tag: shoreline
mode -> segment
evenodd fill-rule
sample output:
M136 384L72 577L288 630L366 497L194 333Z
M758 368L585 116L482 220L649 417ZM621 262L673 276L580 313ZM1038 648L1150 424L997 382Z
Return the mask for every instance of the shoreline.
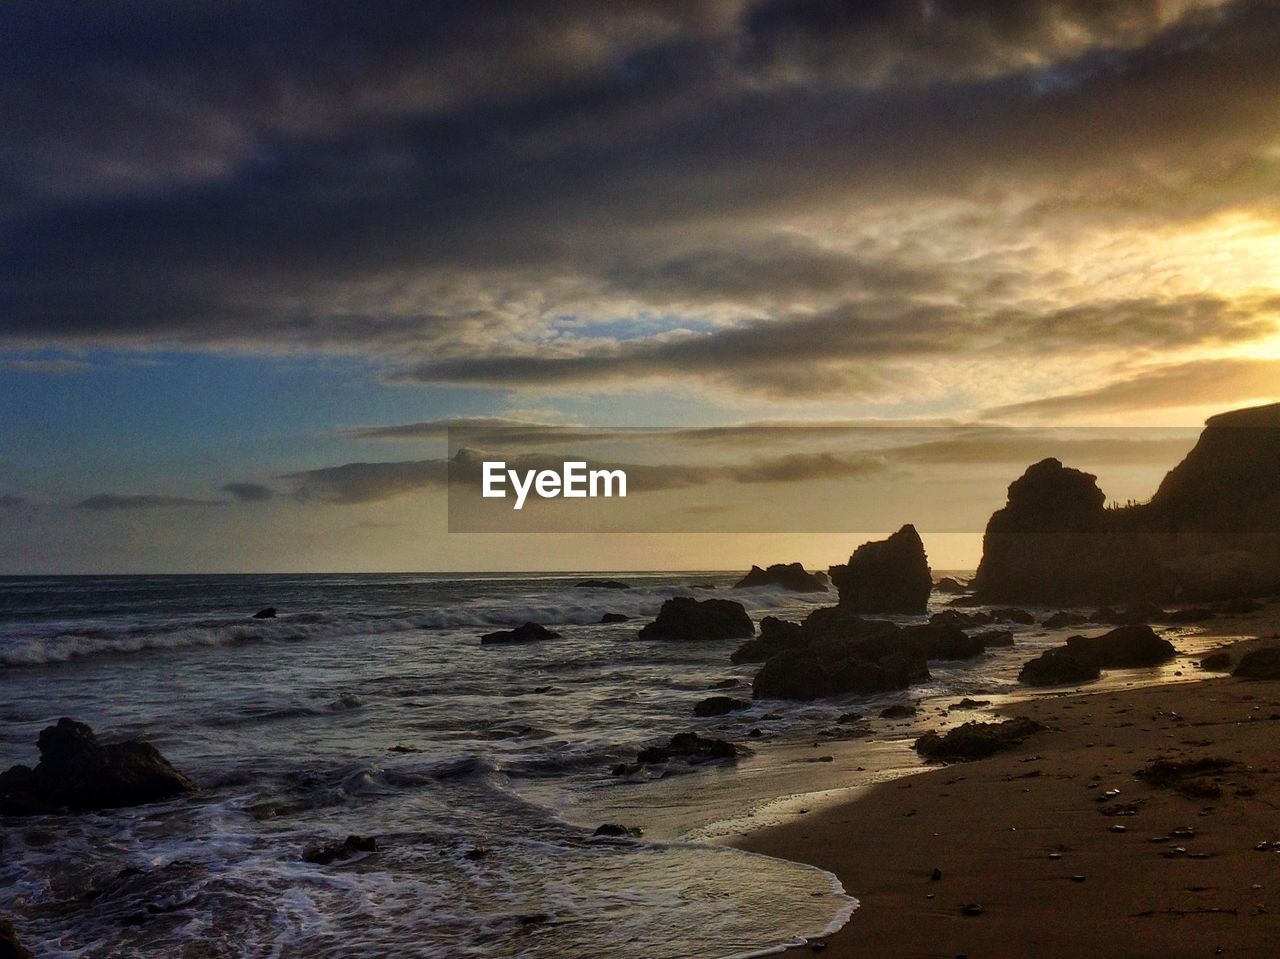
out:
M1012 945L1041 957L1263 955L1280 932L1280 862L1257 844L1280 840L1280 763L1271 768L1280 731L1280 682L1253 682L1202 674L1177 682L1041 693L997 706L997 715L1028 715L1050 727L1014 749L974 763L929 768L860 789L851 797L723 840L745 851L799 861L831 873L859 904L847 923L820 943L826 956L1007 956ZM1188 759L1223 758L1234 764L1219 773L1221 796L1195 798L1142 782L1133 773L1159 756ZM1197 640L1233 642L1243 634L1274 634L1278 620L1274 606L1257 619L1205 628ZM1192 829L1194 836L1168 836L1178 829Z

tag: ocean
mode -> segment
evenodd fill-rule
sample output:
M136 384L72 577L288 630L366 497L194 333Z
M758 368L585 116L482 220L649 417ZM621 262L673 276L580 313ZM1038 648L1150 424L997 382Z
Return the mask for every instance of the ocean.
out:
M748 698L755 667L729 663L736 641L689 643L640 641L636 632L671 596L724 597L742 601L757 622L764 614L797 619L835 595L729 589L737 573L595 573L578 575L476 574L169 576L0 578L0 767L35 762L38 731L65 715L87 722L106 740L143 735L203 788L199 796L110 813L1 820L0 915L17 918L25 942L43 957L583 957L728 957L766 954L828 933L847 920L857 896L819 869L736 851L723 840L792 808L919 768L909 744L920 729L974 718L942 709L949 697L981 694L996 701L1015 693L1017 666L1062 637L1037 627L1015 627L1019 644L964 663L934 665L932 682L903 693L812 704L759 703L726 717L694 719L693 705L714 692ZM753 753L731 765L618 778L611 767L685 729L746 744ZM378 851L326 866L303 861L304 850L350 834L377 837ZM480 646L479 634L527 622L545 623L564 637L521 646ZM919 720L876 720L882 706L905 700L926 704ZM643 829L641 837L593 837L604 821ZM627 591L576 587L587 576L624 579ZM630 616L631 622L601 625L606 611ZM279 610L275 620L250 618L267 605ZM872 718L851 727L851 710Z

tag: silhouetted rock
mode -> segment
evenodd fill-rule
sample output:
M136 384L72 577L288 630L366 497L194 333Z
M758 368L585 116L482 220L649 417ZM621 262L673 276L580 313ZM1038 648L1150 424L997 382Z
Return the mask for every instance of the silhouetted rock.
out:
M930 624L941 625L952 625L964 628L991 624L994 620L990 614L980 611L972 613L965 613L955 609L947 609L932 615L929 620Z
M17 765L0 775L0 814L20 816L55 812L63 808L80 811L135 806L160 801L196 791L196 785L176 769L150 744L137 739L103 746L88 725L65 718L40 733L38 741L41 758L35 769Z
M1206 671L1219 672L1230 672L1233 660L1231 654L1225 651L1219 651L1209 654L1199 661L1199 666Z
M1065 611L1060 611L1051 615L1042 621L1041 625L1046 628L1051 629L1069 628L1082 625L1090 621L1088 616L1083 614Z
M889 613L924 614L933 585L922 541L913 526L907 525L885 540L866 543L857 548L846 565L831 568L831 579L839 591L839 605L848 610L860 613Z
M903 633L905 646L924 655L927 660L949 660L968 659L981 655L985 648L983 640L976 635L970 636L957 626L931 624L905 627Z
M941 594L954 595L964 594L968 591L968 587L963 583L952 577L943 577L933 584L933 591L937 592Z
M737 664L751 662L763 662L784 649L797 647L807 641L802 638L803 631L800 624L782 620L771 616L766 616L761 620L757 637L742 644L731 656L731 661Z
M797 562L789 564L774 564L765 569L753 565L750 570L740 581L735 584L734 589L771 586L797 592L827 592L827 577L819 572L807 572L801 564Z
M1231 675L1236 677L1250 679L1280 679L1280 647L1267 647L1252 651L1243 656Z
M1264 604L1256 600L1248 598L1236 598L1215 603L1213 609L1218 613L1224 615L1246 615L1260 611L1265 608Z
M684 641L715 640L752 637L756 631L742 604L727 600L713 599L698 601L689 597L677 597L664 602L655 621L639 630L639 638L647 640L677 640Z
M1028 717L1018 717L1001 722L987 723L972 721L948 731L944 736L934 731L927 732L916 740L914 748L923 757L932 761L967 761L983 758L1001 750L1020 744L1028 737L1047 728Z
M1046 652L1023 665L1018 677L1020 683L1035 686L1071 685L1096 680L1100 675L1100 668L1096 665L1076 658L1068 653L1065 647L1057 647Z
M561 638L561 634L548 629L542 625L531 622L527 622L512 630L489 633L481 636L481 644L488 645L519 644L551 639Z
M695 705L694 712L695 717L715 717L751 707L751 702L727 696L720 695L708 697Z
M1066 640L1066 650L1073 658L1104 668L1127 668L1157 665L1175 657L1177 652L1173 645L1160 637L1147 625L1123 626L1097 637L1074 636Z
M627 827L619 824L607 823L601 825L594 830L593 836L598 837L621 837L638 838L642 836L643 832L639 828L631 827Z
M10 920L0 920L0 959L36 959L31 951L24 947L18 938L16 930Z
M1009 630L987 630L973 635L973 639L981 642L984 649L1015 646L1014 633Z
M627 590L631 588L629 584L615 580L601 579L588 579L575 584L575 588L587 588L617 590Z
M1170 611L1165 614L1162 621L1168 623L1197 623L1213 619L1217 616L1212 610L1205 607L1193 606Z
M700 736L692 732L684 732L672 736L666 745L651 747L641 750L637 755L636 766L642 766L666 763L676 758L692 763L736 758L737 750L732 744L724 740ZM614 768L615 774L628 774L634 769L626 764L622 764Z
M991 611L992 620L997 623L1012 623L1022 625L1035 625L1035 617L1025 609L1011 608L998 608Z
M364 837L356 835L349 835L341 842L334 842L310 847L303 852L302 859L309 864L328 865L338 861L344 861L362 853L370 853L378 850L375 837Z
M607 612L601 617L600 624L608 624L628 622L631 617L617 613Z
M1070 604L1132 600L1184 602L1268 594L1280 587L1280 403L1213 416L1192 451L1168 474L1148 504L1109 509L1094 477L1048 459L1034 465L1010 486L1007 505L991 517L984 540L983 559L973 585L979 597L988 603L1013 601Z
M917 713L917 707L913 704L894 704L881 710L879 716L883 719L901 719L914 717Z
M255 613L252 618L257 619L264 619L275 618L277 615L277 610L273 607L267 607Z

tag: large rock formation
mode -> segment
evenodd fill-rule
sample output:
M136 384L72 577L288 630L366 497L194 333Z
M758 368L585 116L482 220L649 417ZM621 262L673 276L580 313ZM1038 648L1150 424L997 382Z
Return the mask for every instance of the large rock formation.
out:
M1065 605L1139 600L1192 601L1259 594L1280 590L1280 403L1218 415L1209 420L1195 448L1166 477L1148 504L1109 509L1094 477L1050 458L1033 465L1009 487L1007 505L992 516L985 533L983 558L972 587L986 603L1018 601Z
M752 637L755 631L751 620L742 604L727 600L709 599L701 602L689 597L675 597L664 602L655 621L639 630L640 639L697 641Z
M734 589L770 586L797 592L827 592L827 576L819 572L807 572L800 562L787 564L774 564L765 569L753 565L750 570L734 587Z
M34 770L18 764L0 775L0 814L17 816L51 813L64 809L91 810L141 805L196 791L196 784L175 769L150 743L134 740L103 746L88 725L64 718L39 734L38 742L41 758Z
M852 612L867 614L897 613L902 614L923 614L926 610L933 583L923 544L914 526L906 525L886 540L865 543L857 548L846 565L831 567L830 575L839 592L839 606Z

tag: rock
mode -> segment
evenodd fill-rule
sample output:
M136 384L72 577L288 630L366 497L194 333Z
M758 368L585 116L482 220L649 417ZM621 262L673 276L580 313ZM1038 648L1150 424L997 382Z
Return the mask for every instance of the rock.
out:
M933 583L922 541L913 526L907 525L885 540L866 543L857 548L846 565L832 568L831 579L838 589L840 606L852 612L925 614Z
M952 577L943 577L933 584L933 591L943 594L950 595L958 595L966 593L968 589L967 585Z
M991 704L991 700L979 700L966 697L951 706L950 709L962 709L966 710L982 708Z
M375 837L364 837L356 835L349 835L341 842L335 842L309 847L302 855L303 861L313 864L328 865L334 862L348 860L361 853L371 853L377 851L377 843Z
M727 696L711 696L696 704L694 711L695 717L714 717L723 715L751 707L751 702Z
M252 617L254 619L263 619L276 618L277 614L276 608L272 607L267 607L256 612Z
M22 945L18 938L16 930L10 920L0 920L0 959L35 959L34 954Z
M607 589L610 590L627 590L631 588L629 584L614 580L602 579L588 579L575 584L575 588Z
M1129 605L1122 615L1121 625L1133 625L1148 624L1152 622L1161 621L1167 618L1166 612L1160 605L1153 602L1141 602Z
M601 618L600 623L603 624L622 623L630 621L630 617L619 613L605 612Z
M532 622L526 622L521 626L509 631L500 631L481 635L481 645L519 644L544 640L561 638L561 634L550 630L543 626Z
M766 570L754 565L748 573L734 585L734 589L771 586L797 592L824 592L828 591L827 578L823 573L806 571L801 563L795 563L770 565Z
M638 838L642 836L643 832L638 828L609 823L601 825L595 829L592 835L598 837L623 837Z
M984 910L982 905L978 903L969 903L961 906L961 915L968 917L975 917L983 914Z
M176 769L149 743L133 740L102 746L89 726L65 718L40 732L38 742L41 758L34 770L19 764L0 775L0 814L15 816L52 813L64 808L78 811L137 806L196 792L196 785Z
M1216 602L1213 608L1218 613L1224 615L1246 615L1260 611L1265 608L1264 604L1253 599L1245 598L1240 598Z
M903 631L905 642L911 649L924 655L927 660L955 660L972 658L982 654L985 648L983 640L977 636L970 636L958 627L932 624L905 627Z
M1124 625L1126 621L1124 614L1111 607L1102 607L1089 614L1088 618L1088 622L1104 625Z
M927 732L915 741L914 748L923 757L932 761L967 761L986 757L998 751L1018 745L1030 736L1047 728L1028 717L1017 717L1000 722L986 723L972 721L955 728L942 735L934 731Z
M1231 670L1232 666L1232 658L1231 654L1225 651L1213 652L1199 661L1199 666L1206 671L1227 672Z
M1011 623L1023 625L1035 625L1035 618L1031 613L1023 609L1011 608L992 609L992 620L997 623Z
M883 709L879 714L880 718L885 719L891 719L910 718L915 716L918 711L916 706L912 704L894 704Z
M1207 607L1186 607L1168 612L1163 618L1164 623L1195 623L1207 621L1215 618L1216 614Z
M1034 686L1071 685L1099 679L1100 671L1097 665L1080 660L1069 654L1065 647L1056 647L1025 663L1018 676L1019 682Z
M1174 658L1177 652L1173 645L1160 637L1147 625L1123 626L1097 637L1074 636L1066 641L1066 652L1077 659L1101 668L1125 668L1157 665Z
M990 614L980 611L972 613L965 613L956 609L950 608L931 615L929 622L932 625L951 625L966 628L991 624L995 621Z
M639 630L639 638L643 640L667 640L688 641L715 640L753 637L755 629L742 604L728 600L714 599L699 601L689 597L677 597L664 602L655 621Z
M763 662L785 649L798 647L804 643L802 628L800 624L782 620L771 616L765 616L761 621L758 636L742 644L731 656L731 661L736 664L751 662Z
M1065 611L1059 611L1046 618L1041 624L1045 628L1052 629L1068 628L1083 625L1090 621L1088 616L1083 614Z
M973 635L973 639L982 643L984 649L993 648L1010 647L1015 645L1014 634L1008 630L988 630Z
M700 736L692 731L673 735L665 746L648 747L637 754L637 765L642 766L669 762L673 759L683 759L691 763L737 758L737 751L733 745L725 740Z
M1232 673L1236 677L1250 679L1280 679L1280 647L1268 647L1255 650L1244 655Z

